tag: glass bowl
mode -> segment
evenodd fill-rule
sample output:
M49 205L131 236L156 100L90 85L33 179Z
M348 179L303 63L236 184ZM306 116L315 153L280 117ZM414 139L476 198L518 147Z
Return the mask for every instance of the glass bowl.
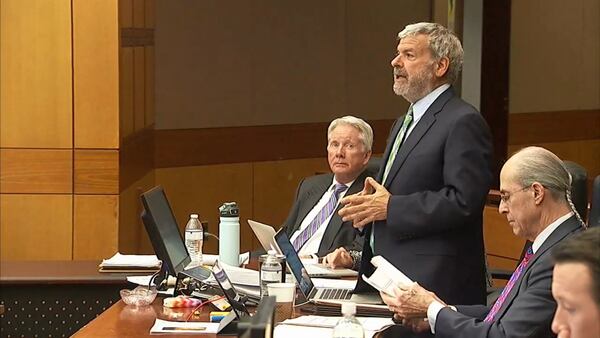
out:
M139 306L146 306L151 304L155 299L157 295L156 287L154 287L139 286L132 290L123 289L120 291L121 300L128 305Z

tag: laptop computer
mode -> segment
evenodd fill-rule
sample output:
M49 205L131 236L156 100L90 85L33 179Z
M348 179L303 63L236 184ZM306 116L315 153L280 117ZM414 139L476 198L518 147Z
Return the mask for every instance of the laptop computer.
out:
M249 315L249 312L244 303L244 298L238 293L225 271L222 267L218 260L217 260L212 268L212 272L218 284L225 296L235 314L238 319Z
M302 263L297 253L284 230L279 230L275 235L275 240L284 256L285 254L288 266L297 281L299 288L304 297L309 301L320 300L345 300L363 304L384 304L378 293L360 294L352 294L353 289L321 288L315 287L305 267Z
M273 249L279 254L283 254L274 238L276 231L272 226L251 220L247 220L249 224L265 251ZM342 268L336 269L332 269L324 264L310 264L306 266L309 276L314 277L333 277L337 278L342 277L353 277L359 275L356 271L349 269Z

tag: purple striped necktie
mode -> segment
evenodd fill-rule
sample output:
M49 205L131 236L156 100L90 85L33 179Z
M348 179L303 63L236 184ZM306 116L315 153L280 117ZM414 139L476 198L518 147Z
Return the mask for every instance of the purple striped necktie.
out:
M507 284L489 312L483 322L493 322L494 318L516 282L529 262L533 255L532 247L529 247L523 259L511 276L511 277Z
M325 221L335 210L339 196L343 191L347 189L347 186L343 184L337 183L334 188L334 192L332 194L330 198L323 208L319 211L315 217L305 229L299 234L293 242L293 246L298 252L310 237L311 238Z

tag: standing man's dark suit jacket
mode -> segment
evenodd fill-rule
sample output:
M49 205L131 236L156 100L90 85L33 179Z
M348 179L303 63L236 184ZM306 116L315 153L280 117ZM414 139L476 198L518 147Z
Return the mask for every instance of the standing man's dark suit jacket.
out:
M299 185L294 203L284 224L286 233L290 239L294 232L297 231L305 217L318 202L326 191L332 185L333 174L329 173L305 178ZM327 225L317 253L319 257L323 256L339 247L344 247L348 250L362 250L363 242L363 236L353 228L351 222L342 222L341 218L338 214L339 204ZM353 183L346 193L345 196L359 192L363 189L365 178L374 174L365 169Z
M374 227L375 255L381 255L409 277L451 304L485 304L485 270L482 225L483 208L492 180L491 167L492 147L490 131L483 117L472 107L455 95L453 89L449 88L436 99L418 122L401 146L384 185L391 195L388 205L387 219L365 227L365 238L360 273L371 274L374 268L370 263L373 253L368 241ZM388 138L382 165L376 180L381 182L386 160L404 117L400 117L396 122ZM360 279L356 291L372 290L370 286Z
M445 308L440 311L436 319L435 325L436 337L466 337L483 338L526 337L530 338L555 336L551 331L551 324L556 307L551 291L553 268L551 256L551 249L559 242L581 229L581 225L574 215L560 225L546 240L537 251L518 279L495 317L494 323L486 323L482 321L490 310L492 306L457 306L458 312Z

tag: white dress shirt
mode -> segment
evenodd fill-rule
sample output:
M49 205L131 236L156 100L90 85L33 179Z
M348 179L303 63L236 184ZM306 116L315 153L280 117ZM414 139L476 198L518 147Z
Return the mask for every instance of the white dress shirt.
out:
M573 215L573 211L560 217L549 225L537 236L532 244L532 252L535 254L551 234L565 221ZM431 332L435 334L435 324L437 317L439 313L445 306L437 301L433 301L429 306L427 312L427 317L431 330ZM456 307L452 306L449 306L452 310L457 311Z
M448 84L443 84L432 91L424 97L419 100L413 104L413 120L406 133L404 140L408 137L419 121L424 115L427 110L440 95L451 86Z
M317 230L304 244L301 248L298 253L301 256L308 256L317 253L326 228L341 199L347 193L348 189L353 183L355 181L352 181L346 185L347 189L341 192L333 213L327 217ZM334 177L331 185L325 192L320 199L302 221L300 227L293 234L290 239L292 243L299 235L310 224L320 211L328 202L334 192L335 187L338 183Z

